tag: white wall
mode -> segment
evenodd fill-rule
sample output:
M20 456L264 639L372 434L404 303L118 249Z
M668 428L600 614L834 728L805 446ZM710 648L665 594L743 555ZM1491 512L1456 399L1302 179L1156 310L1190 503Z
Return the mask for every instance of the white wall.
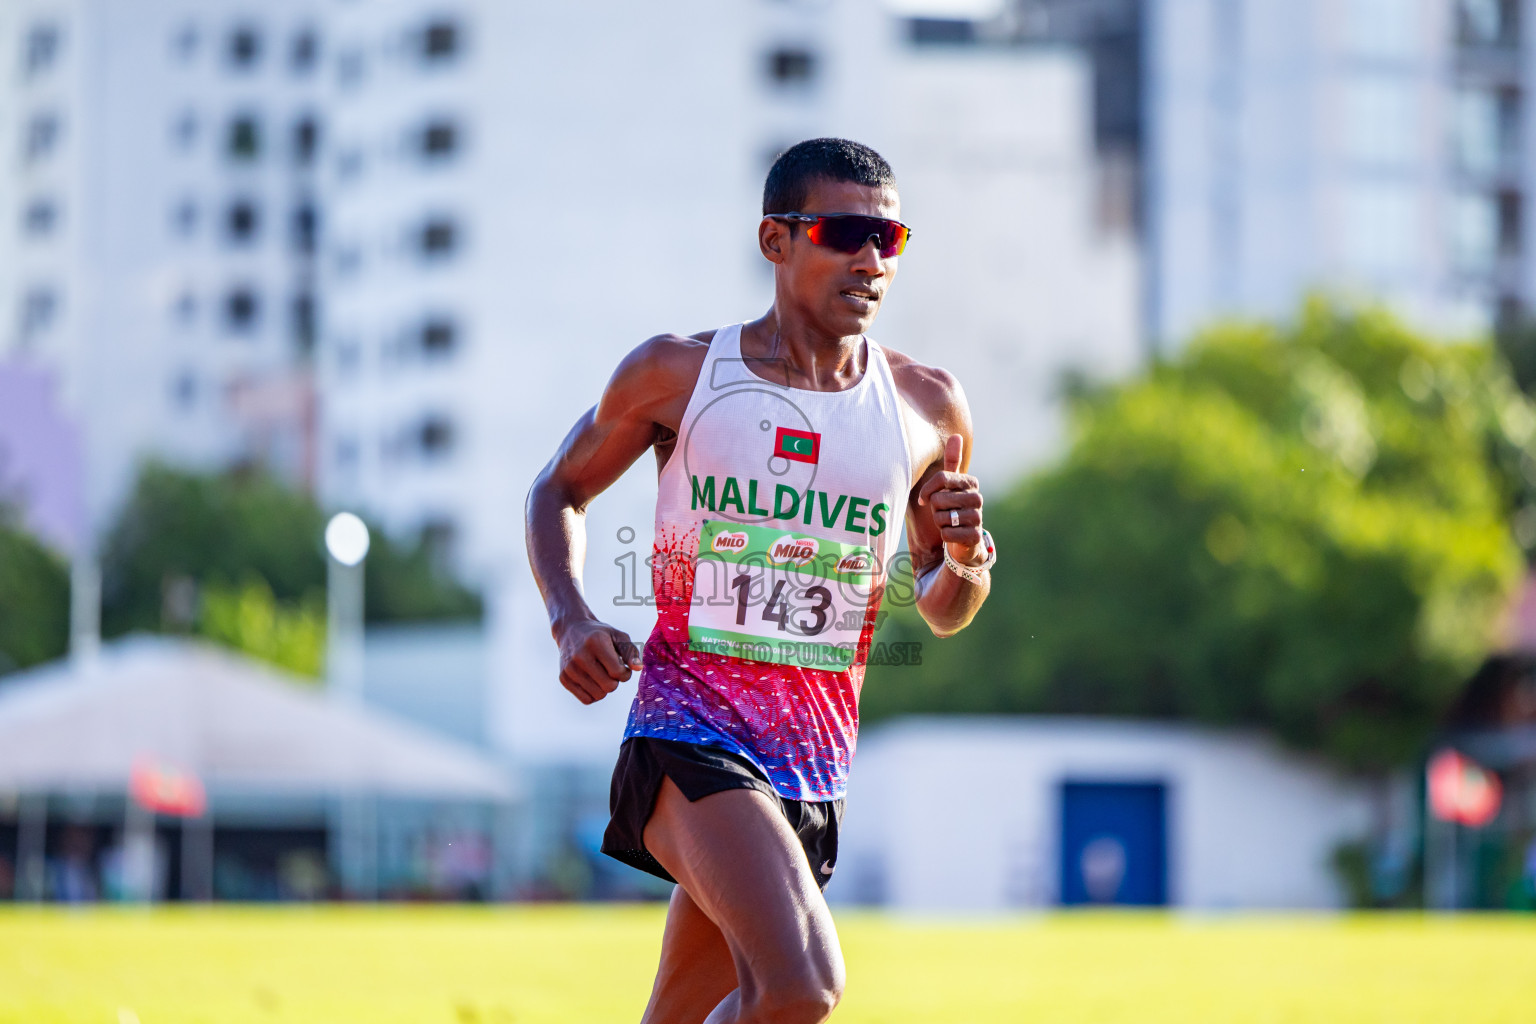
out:
M1259 735L1153 723L1061 718L954 718L910 718L866 731L853 764L837 874L827 893L835 901L878 901L902 910L978 912L1053 905L1059 896L1059 785L1064 781L1164 781L1168 788L1169 899L1172 904L1192 909L1336 907L1342 898L1327 862L1337 842L1363 836L1369 821L1368 793L1312 761L1289 754Z
M1133 237L1104 231L1095 223L1097 177L1091 133L1091 81L1082 56L1066 49L907 47L894 54L887 126L875 143L896 167L905 218L915 233L875 332L886 344L956 373L965 389L974 417L976 442L971 469L993 496L1060 451L1063 425L1060 389L1064 372L1073 368L1099 380L1129 373L1140 363L1137 257Z

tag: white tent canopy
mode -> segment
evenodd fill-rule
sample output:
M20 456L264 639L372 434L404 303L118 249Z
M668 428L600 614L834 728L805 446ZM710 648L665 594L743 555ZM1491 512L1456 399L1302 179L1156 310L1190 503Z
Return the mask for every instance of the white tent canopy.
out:
M146 756L194 774L211 790L236 789L281 794L365 794L506 802L516 794L505 772L489 758L467 746L378 711L295 685L273 669L207 645L168 638L138 637L105 645L97 657L86 664L64 661L0 679L0 790L126 789L135 760Z

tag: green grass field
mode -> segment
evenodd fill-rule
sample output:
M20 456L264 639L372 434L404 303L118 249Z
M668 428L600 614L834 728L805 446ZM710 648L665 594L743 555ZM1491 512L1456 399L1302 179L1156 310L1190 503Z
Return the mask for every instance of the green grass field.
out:
M645 1002L663 917L658 907L330 907L230 908L151 909L0 909L0 1022L11 1024L233 1024L293 1021L351 1024L576 1024L635 1021ZM1032 1021L1080 1024L1239 1024L1377 1024L1519 1022L1536 1021L1536 918L1385 916L1309 917L1215 917L1092 913L971 922L921 921L858 913L838 917L849 968L848 994L832 1020L845 1024Z

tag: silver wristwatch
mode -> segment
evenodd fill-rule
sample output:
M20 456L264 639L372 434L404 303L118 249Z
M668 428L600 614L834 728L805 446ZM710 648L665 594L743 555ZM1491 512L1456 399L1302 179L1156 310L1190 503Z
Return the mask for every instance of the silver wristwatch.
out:
M980 586L985 582L983 576L995 563L997 559L995 544L989 532L983 527L982 538L987 555L983 563L973 567L958 562L950 555L947 545L943 545L945 565L963 579Z

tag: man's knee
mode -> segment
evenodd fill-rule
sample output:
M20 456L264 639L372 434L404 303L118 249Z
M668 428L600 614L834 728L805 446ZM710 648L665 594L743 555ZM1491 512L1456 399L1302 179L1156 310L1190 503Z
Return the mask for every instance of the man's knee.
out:
M804 969L764 981L752 995L749 1019L782 1024L819 1024L830 1016L842 997L845 981L844 966L836 952L804 965Z
M814 988L805 988L764 995L751 1010L750 1019L768 1024L821 1024L829 1018L841 999L841 991L824 987Z

